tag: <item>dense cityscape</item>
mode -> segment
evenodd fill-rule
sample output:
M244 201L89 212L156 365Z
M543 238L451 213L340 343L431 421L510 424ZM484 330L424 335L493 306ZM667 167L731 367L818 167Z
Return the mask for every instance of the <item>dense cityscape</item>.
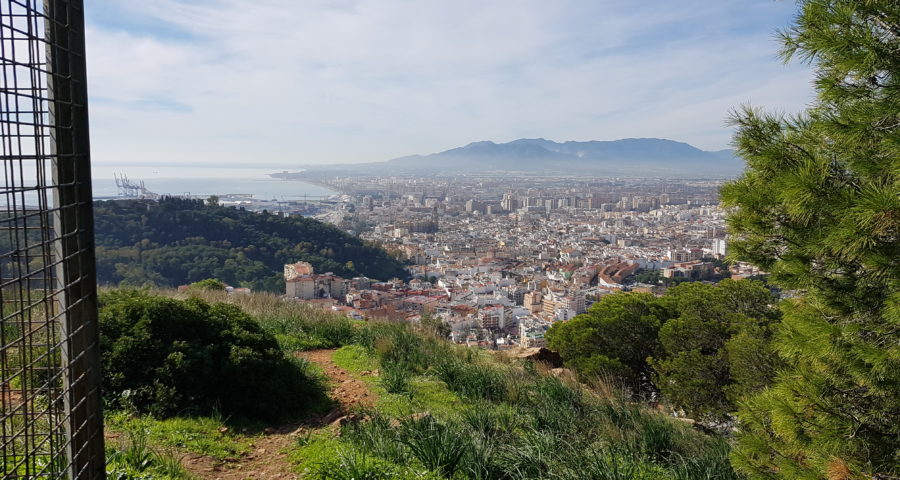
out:
M377 283L365 278L342 279L329 272L314 272L310 265L286 265L287 297L343 311L350 317L418 321L423 314L439 318L452 327L451 337L455 342L492 348L544 346L543 335L553 322L569 320L605 295L622 291L643 291L662 295L668 286L685 281L715 282L723 278L743 278L763 273L747 264L723 262L727 249L724 225L725 212L718 206L718 189L723 181L702 179L680 181L638 178L612 178L459 176L455 177L345 177L329 179L328 186L344 193L338 200L319 205L317 217L387 249L408 262L411 280L390 279ZM307 203L255 206L277 209L287 215L310 211Z

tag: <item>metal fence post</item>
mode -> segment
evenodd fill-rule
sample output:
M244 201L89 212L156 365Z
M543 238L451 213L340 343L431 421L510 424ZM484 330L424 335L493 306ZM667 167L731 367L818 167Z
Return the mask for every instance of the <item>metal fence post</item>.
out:
M45 0L48 71L48 96L50 100L50 140L55 206L53 223L57 239L56 281L62 294L57 300L61 303L60 332L62 339L63 382L66 393L63 397L67 418L69 477L75 479L97 479L105 476L99 337L97 318L96 277L90 161L83 5L83 0Z
M0 205L0 466L3 479L30 479L77 480L105 478L105 470L99 346L88 125L83 0L0 0Z

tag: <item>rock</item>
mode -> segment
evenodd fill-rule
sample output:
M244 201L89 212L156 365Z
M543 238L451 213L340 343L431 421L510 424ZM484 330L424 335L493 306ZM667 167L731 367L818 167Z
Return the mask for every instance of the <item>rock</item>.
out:
M330 424L343 415L343 410L339 407L334 409L322 418L321 422L324 424Z
M559 354L544 347L534 348L527 349L516 355L517 358L527 360L545 363L552 368L558 368L563 366L563 360Z
M556 377L566 379L575 379L576 377L574 373L571 369L565 368L551 368L550 373Z
M331 422L330 427L337 429L339 431L341 427L350 423L358 423L369 419L365 416L351 413L340 417Z

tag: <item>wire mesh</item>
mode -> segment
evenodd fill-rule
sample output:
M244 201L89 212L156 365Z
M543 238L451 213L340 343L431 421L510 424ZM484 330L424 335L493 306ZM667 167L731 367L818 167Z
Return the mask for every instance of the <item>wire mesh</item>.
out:
M80 0L0 0L0 134L4 183L0 192L0 307L2 311L0 334L0 407L2 438L3 478L103 478L102 413L100 409L99 373L90 177L88 152L83 17Z

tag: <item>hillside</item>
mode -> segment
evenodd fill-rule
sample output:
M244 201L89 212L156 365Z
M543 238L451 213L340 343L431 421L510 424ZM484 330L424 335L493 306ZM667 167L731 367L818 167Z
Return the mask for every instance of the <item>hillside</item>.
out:
M384 251L332 226L313 219L255 213L239 209L208 205L201 201L167 198L160 201L122 200L95 203L95 224L97 251L98 281L102 284L141 286L146 283L172 287L208 278L216 278L233 286L245 286L256 290L283 292L284 287L282 273L284 264L302 261L310 262L318 272L333 272L347 278L361 275L384 280L405 274L402 264Z
M428 155L417 155L391 160L388 164L410 168L447 169L448 164L461 171L498 170L526 172L571 171L598 173L608 173L623 172L638 175L644 172L665 173L683 173L687 170L697 174L738 174L743 166L741 161L732 157L729 151L719 152L706 152L688 144L664 139L643 138L609 141L569 141L560 143L543 139L522 139L500 144L488 141L477 142L461 147Z
M452 174L482 172L497 172L575 174L654 176L736 176L744 169L744 162L733 155L731 150L705 151L683 142L653 138L633 138L608 141L574 141L558 142L540 138L536 139L521 139L505 143L481 141L437 153L406 156L380 163L348 165L308 166L300 177L332 172L376 174L389 167L393 173L431 173ZM287 178L298 175L280 173L272 176Z
M252 424L237 418L176 416L167 418L131 416L121 411L108 411L107 429L114 471L130 470L133 475L159 474L155 478L187 478L185 470L196 478L223 479L270 478L343 479L479 478L484 479L739 479L728 464L728 443L719 437L707 435L646 405L629 402L612 387L580 385L564 372L551 372L540 362L451 345L424 326L358 322L266 295L233 296L212 292L196 292L208 302L233 302L276 337L285 356L300 358L305 372L316 372L326 384L330 404L288 424ZM141 463L131 461L134 444L163 453ZM187 298L181 294L165 290L161 295Z

